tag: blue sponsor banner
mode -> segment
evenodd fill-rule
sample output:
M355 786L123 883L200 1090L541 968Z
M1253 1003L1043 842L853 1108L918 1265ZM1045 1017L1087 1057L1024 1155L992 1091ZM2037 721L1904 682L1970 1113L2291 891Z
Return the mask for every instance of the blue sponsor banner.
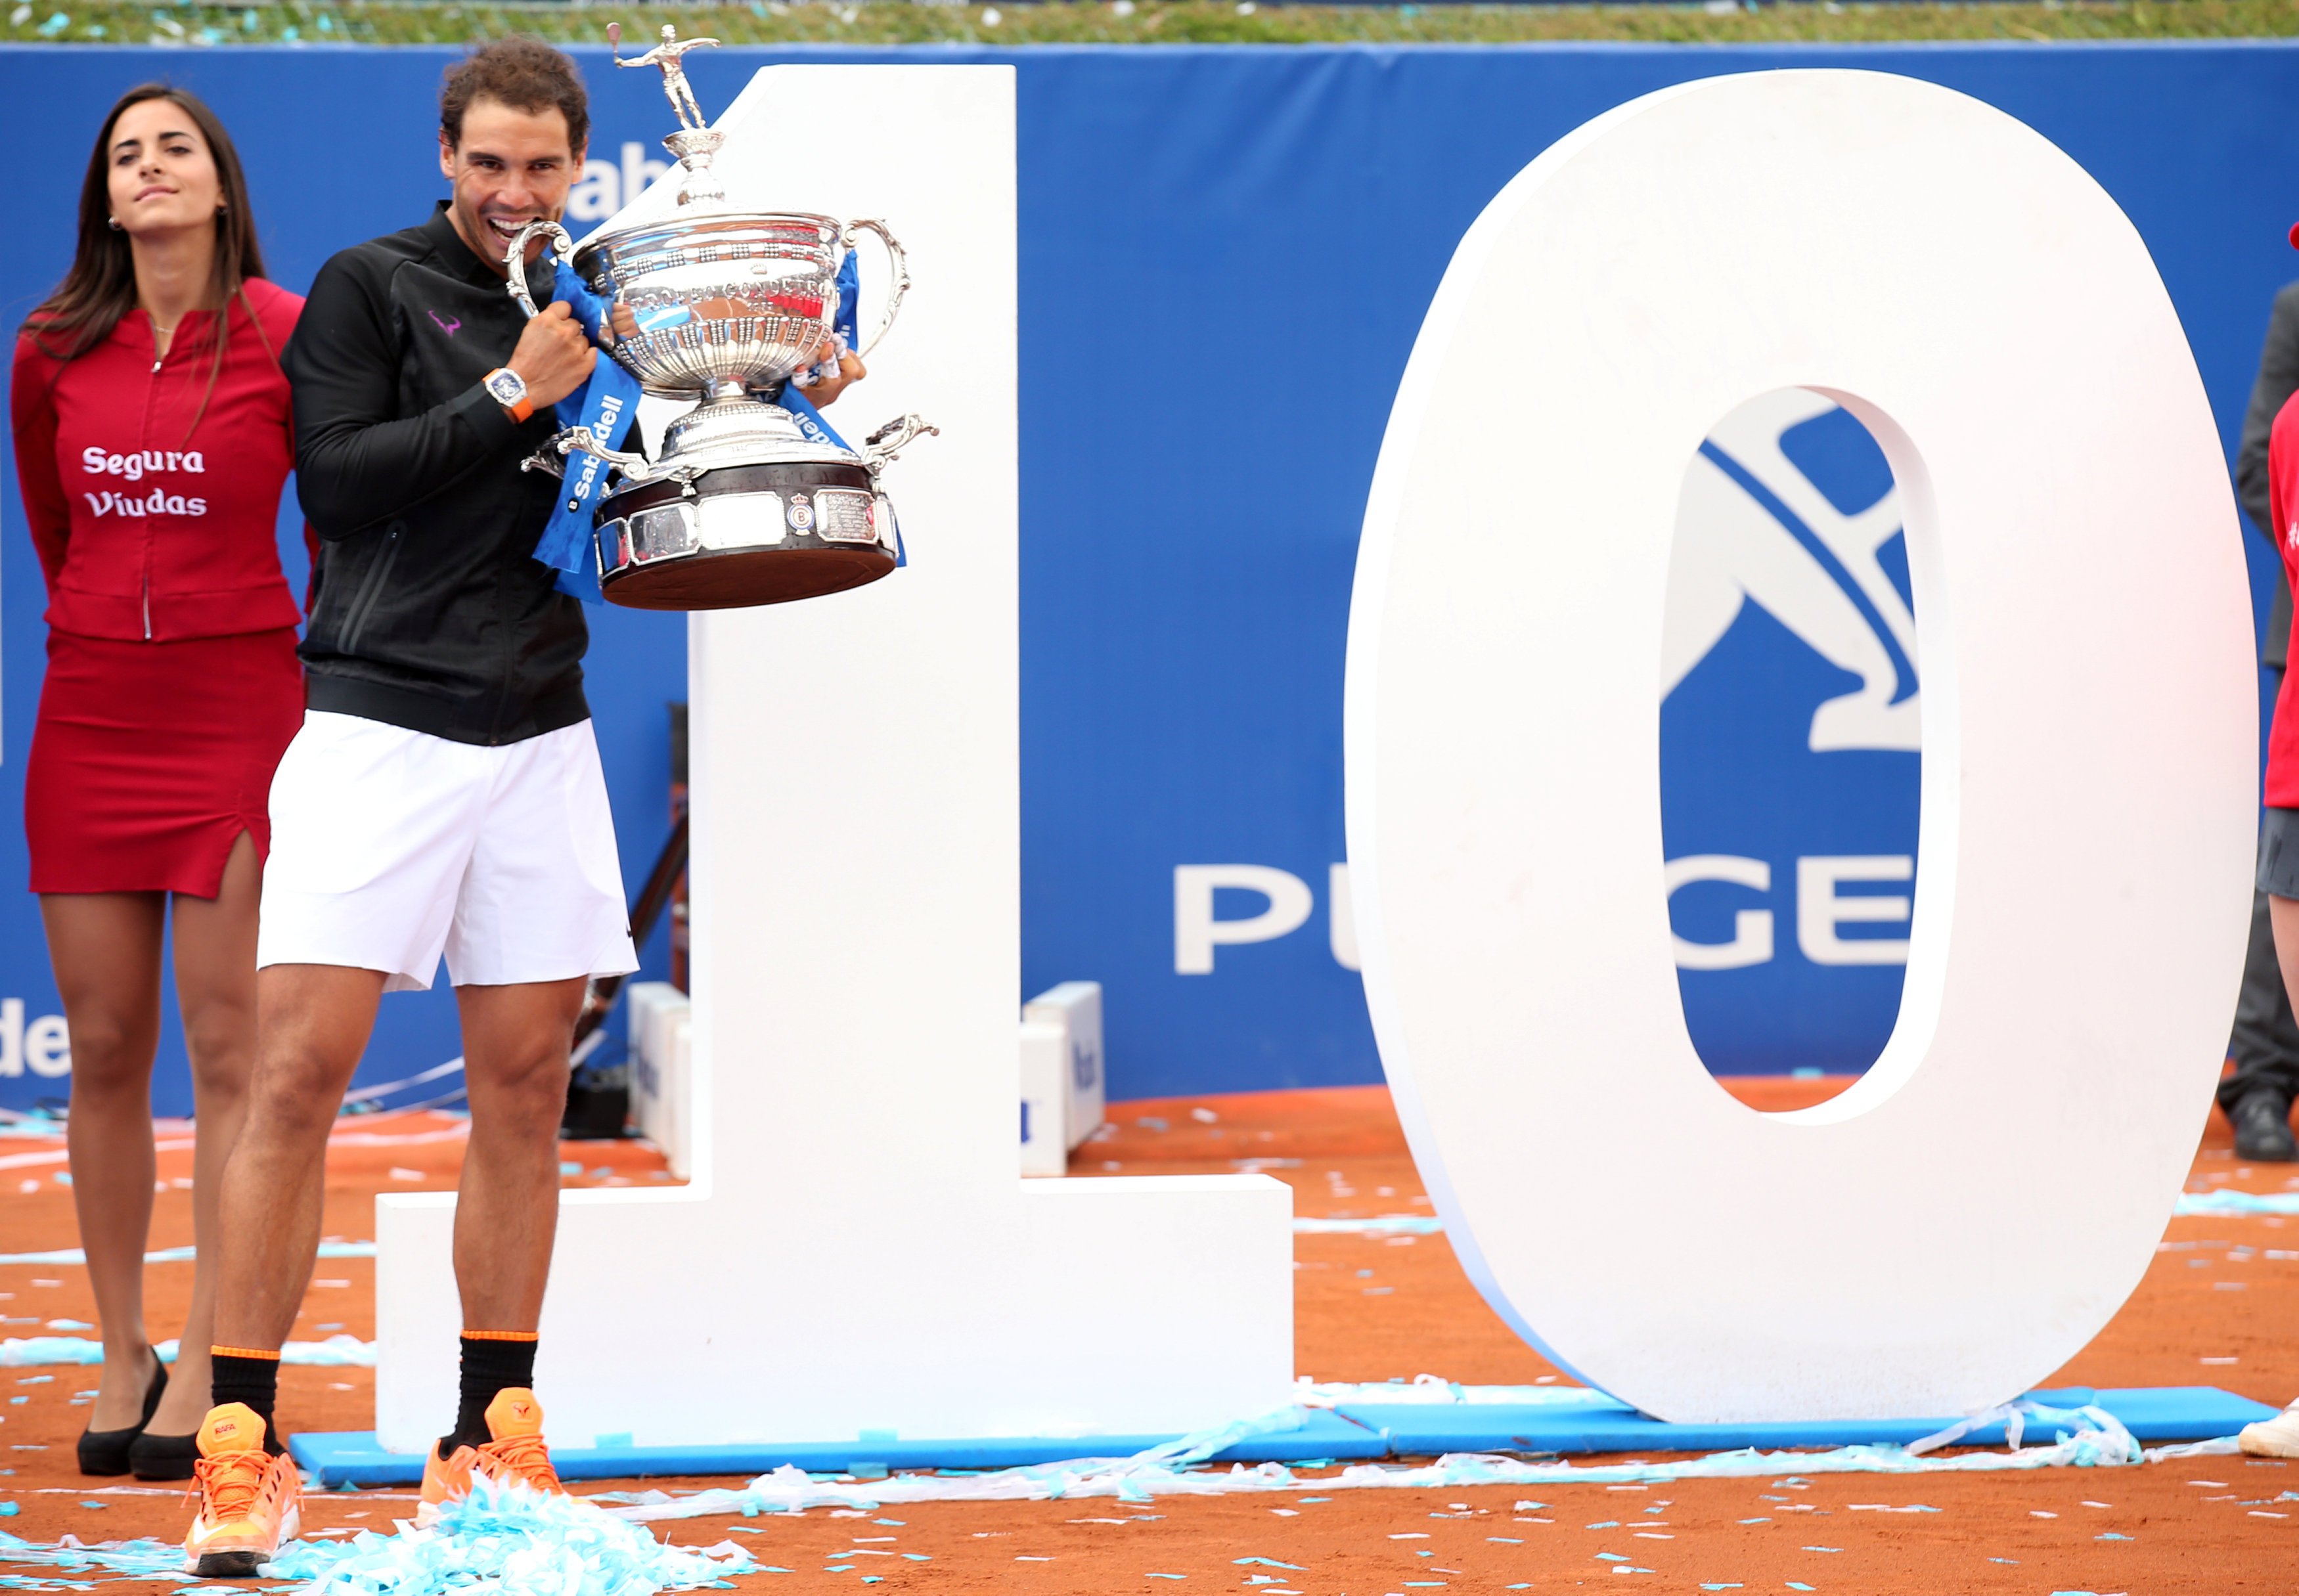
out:
M1880 1051L1897 1017L1917 849L1920 691L1913 597L1897 492L1880 446L1851 413L1815 393L1793 390L1755 397L1720 420L1686 470L1663 639L1661 764L1664 836L1681 993L1689 1031L1716 1073L1863 1070Z
M1121 1096L1377 1080L1341 887L1340 683L1349 591L1363 503L1398 374L1455 242L1500 185L1554 139L1609 106L1672 82L1720 72L1826 64L1909 72L1979 96L2041 130L2093 173L2129 212L2166 276L2232 452L2272 292L2299 270L2282 234L2299 210L2299 50L2281 44L1756 49L1584 46L1372 49L720 50L687 58L705 105L725 106L753 70L774 61L1013 62L1019 67L1025 988L1081 977L1104 982L1110 1093ZM1822 411L1778 426L1770 478L1719 432L1702 468L1764 515L1768 497L1808 524L1773 529L1835 587L1835 602L1768 608L1755 569L1718 565L1663 716L1664 818L1671 858L1742 860L1680 882L1672 898L1689 1020L1712 1068L1856 1068L1874 1054L1896 1012L1900 967L1865 944L1893 942L1914 850L1916 750L1890 728L1921 692L1913 651L1896 633L1886 538L1856 571L1830 538L1863 516L1858 444ZM162 76L208 96L243 149L272 275L299 290L334 249L419 220L443 189L431 137L444 48L187 50L1 47L15 195L0 302L12 324L64 268L77 186L98 116L122 87ZM41 580L21 529L11 461L0 536L0 1106L62 1094L55 999L20 841L22 767L42 672ZM591 689L628 880L641 878L666 832L667 702L685 695L682 621L610 608L594 612ZM591 159L570 219L579 229L611 212L662 158L660 96L608 71L603 48L578 52L596 96ZM438 993L389 1000L362 1080L408 1075L457 1052L452 999ZM179 1039L170 1019L155 1101L163 1111L188 1106ZM1833 507L1813 525L1793 508L1807 489ZM281 528L292 577L303 571L290 515ZM2263 605L2270 555L2248 545ZM875 421L867 384L844 403Z

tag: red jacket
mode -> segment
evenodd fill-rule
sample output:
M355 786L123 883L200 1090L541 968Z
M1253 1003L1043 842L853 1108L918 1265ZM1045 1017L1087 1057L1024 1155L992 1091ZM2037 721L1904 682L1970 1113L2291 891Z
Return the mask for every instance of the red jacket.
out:
M12 406L17 470L30 530L51 596L46 620L55 630L105 639L168 641L295 627L303 617L281 570L275 535L282 489L295 460L288 384L278 362L304 301L263 279L248 279L245 291L261 329L237 300L230 305L226 356L210 393L214 358L208 334L214 312L188 313L160 361L147 313L132 310L104 341L68 363L53 360L21 336L14 354Z
M2270 525L2288 579L2299 585L2299 395L2295 395L2278 411L2270 433L2269 478ZM2295 705L2295 686L2299 686L2299 668L2285 671L2270 730L2264 801L2269 807L2299 809L2299 705Z

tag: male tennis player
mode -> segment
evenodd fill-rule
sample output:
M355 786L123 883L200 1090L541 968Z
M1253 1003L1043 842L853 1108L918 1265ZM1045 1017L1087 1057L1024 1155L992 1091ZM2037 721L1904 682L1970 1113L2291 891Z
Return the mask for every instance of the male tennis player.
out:
M555 483L519 463L553 435L551 406L583 385L596 356L565 303L529 320L506 290L505 252L527 222L559 218L585 160L586 95L571 61L538 40L516 37L481 45L444 75L438 156L452 194L424 224L343 251L320 270L284 361L294 389L299 498L322 544L304 644L309 711L270 789L273 840L260 913L257 1060L247 1119L224 1177L212 1409L200 1430L196 1517L186 1540L187 1567L204 1577L252 1575L298 1527L299 1482L274 1420L279 1353L306 1289L320 1231L327 1138L386 991L428 988L443 952L459 1000L471 1126L455 1219L454 1262L462 1312L461 1407L427 1459L421 1496L432 1505L467 1492L477 1473L558 1492L532 1387L537 1328L558 1214L558 1146L572 1029L588 978L635 968L616 845L582 682L584 608L532 554L555 500ZM851 360L810 392L819 404L862 372ZM550 272L535 269L529 287L548 300Z

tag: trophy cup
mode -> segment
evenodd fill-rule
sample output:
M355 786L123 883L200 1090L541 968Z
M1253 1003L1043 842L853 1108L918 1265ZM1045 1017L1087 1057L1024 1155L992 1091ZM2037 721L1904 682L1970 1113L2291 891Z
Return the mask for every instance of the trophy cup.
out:
M888 255L893 285L879 326L857 353L867 353L893 323L909 284L902 247L882 221L731 208L710 163L725 136L706 126L679 58L714 38L679 40L668 24L657 46L631 60L619 57L620 27L609 26L618 67L658 66L681 128L662 141L682 169L676 218L604 232L578 251L558 222L531 223L506 254L510 291L533 317L523 264L528 240L541 233L595 295L632 307L640 330L611 340L608 353L652 395L696 402L666 430L660 459L605 447L582 426L562 430L527 465L561 474L563 459L580 451L618 468L622 478L602 499L593 520L605 598L630 608L688 611L768 604L834 593L876 580L895 568L899 547L893 508L879 483L884 465L915 437L940 430L908 414L875 431L857 452L764 395L809 366L834 329L840 266L864 233L876 237Z

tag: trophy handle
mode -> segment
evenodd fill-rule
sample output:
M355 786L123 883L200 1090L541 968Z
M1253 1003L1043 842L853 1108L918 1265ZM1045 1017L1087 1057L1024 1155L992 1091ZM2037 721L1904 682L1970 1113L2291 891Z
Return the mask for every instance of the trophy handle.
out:
M854 353L865 357L892 328L910 283L904 250L882 220L857 220L847 224L839 240L843 247L851 250L859 232L867 231L878 237L888 253L892 270L894 286L883 319L874 334Z
M865 465L875 476L905 447L923 436L940 436L940 428L926 422L916 413L909 413L888 422L868 436L860 453Z
M561 432L545 447L555 446L561 457L579 452L590 454L608 463L622 469L627 475L647 473L653 464L643 453L615 450L602 444L586 426L578 424Z
M570 235L556 221L538 220L525 227L509 245L504 260L509 292L516 299L530 320L540 312L527 287L524 257L529 241L539 233L551 237L559 259L571 263L574 246Z

